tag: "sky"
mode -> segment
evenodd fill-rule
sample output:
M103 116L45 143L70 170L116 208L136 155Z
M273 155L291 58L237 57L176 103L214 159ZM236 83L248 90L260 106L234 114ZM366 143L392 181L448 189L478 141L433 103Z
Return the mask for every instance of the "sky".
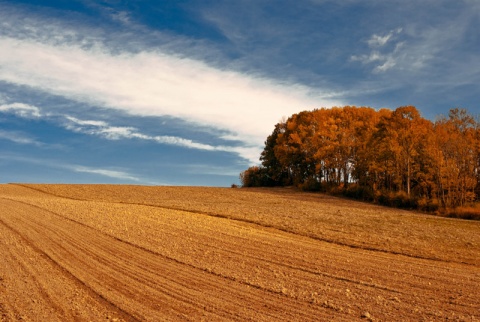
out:
M424 117L432 120L456 107L467 109L473 116L480 113L480 0L215 0L129 0L80 0L8 1L0 0L0 182L65 183L97 183L159 185L225 186L239 183L239 173L258 162L265 140L279 121L301 111L334 106L368 106L378 109L414 105Z

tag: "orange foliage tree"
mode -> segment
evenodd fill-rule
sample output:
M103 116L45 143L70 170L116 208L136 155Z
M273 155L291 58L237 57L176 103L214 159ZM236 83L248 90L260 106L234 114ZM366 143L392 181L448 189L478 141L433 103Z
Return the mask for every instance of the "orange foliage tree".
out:
M447 117L439 117L434 123L422 117L414 106L402 106L393 111L385 109L377 110L367 107L346 106L328 109L324 108L300 112L277 124L274 130L265 142L265 148L260 157L263 164L259 167L252 167L241 174L243 186L273 186L296 185L305 189L343 192L352 195L358 192L357 197L402 206L416 206L427 209L434 209L440 205L446 208L455 208L477 200L480 178L480 126L465 109L452 109Z

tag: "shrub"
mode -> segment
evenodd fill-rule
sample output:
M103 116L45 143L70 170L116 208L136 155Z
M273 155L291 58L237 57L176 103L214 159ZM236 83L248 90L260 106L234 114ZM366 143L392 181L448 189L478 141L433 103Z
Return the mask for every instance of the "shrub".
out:
M267 174L267 170L263 167L253 166L244 171L240 174L240 180L242 184L243 187L258 187L269 186L269 179Z
M454 209L447 212L447 216L453 218L457 218L473 220L480 220L480 209L476 207L459 207Z
M364 201L368 201L371 202L375 200L375 196L373 191L370 187L362 186L361 186L357 184L351 184L345 189L343 193L346 197Z
M330 185L332 186L328 187L328 193L335 196L340 196L344 195L344 190L343 185L337 186L339 185Z
M298 188L305 191L320 191L322 187L322 185L319 181L314 178L307 178L304 182L298 185Z
M413 209L417 208L417 202L412 198L408 196L406 192L402 191L395 192L387 191L383 191L378 198L378 202L382 205L398 208L409 209Z
M438 199L429 199L425 197L423 197L418 199L417 198L416 204L417 202L417 208L422 211L429 212L436 212L439 210L440 206Z
M401 196L398 196L397 194L397 203L399 208L412 209L417 209L418 207L417 202L415 198L411 196L409 197L404 191L400 192Z
M389 206L389 207L393 206L392 199L392 193L388 191L381 191L378 195L377 197L378 203L385 206Z

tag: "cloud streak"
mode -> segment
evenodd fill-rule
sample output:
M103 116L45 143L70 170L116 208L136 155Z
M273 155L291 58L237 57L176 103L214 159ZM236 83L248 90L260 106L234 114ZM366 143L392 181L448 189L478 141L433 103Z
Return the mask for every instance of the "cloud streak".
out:
M20 39L11 36L0 36L0 80L16 85L26 86L54 95L59 95L68 99L102 108L122 111L132 115L151 116L167 116L182 119L190 123L228 131L240 139L246 149L261 147L265 138L282 116L321 106L343 105L341 101L329 98L321 92L299 84L285 83L235 71L213 67L201 61L165 53L157 49L144 49L135 53L109 48L102 43L86 38L90 46L67 42L59 30L49 30L50 38L45 38L45 32L39 37L32 36ZM121 129L105 128L103 134L112 138L131 135L132 129ZM208 148L194 142L176 141L181 145ZM160 136L156 141L171 142L175 139ZM27 109L17 108L17 112L27 113ZM251 157L241 154L246 160ZM35 111L29 111L33 116Z
M241 155L245 158L254 163L258 160L259 150L257 147L240 147L220 145L213 145L196 142L192 140L174 136L155 136L142 133L135 127L129 127L111 126L108 122L93 120L83 120L70 116L65 116L66 123L64 125L66 129L79 133L99 136L109 140L130 139L135 139L155 142L160 144L164 144L199 150L224 152L235 153Z
M8 104L0 105L0 112L12 113L20 117L27 118L38 118L41 116L39 107L21 103L11 103L13 104Z
M111 178L123 180L127 180L132 181L139 182L142 180L128 173L123 171L104 169L94 168L76 165L72 165L74 166L68 166L69 169L75 172L87 173L99 175Z
M397 42L393 49L386 48L388 43L394 41L395 36L399 35L403 30L402 28L398 28L390 31L384 35L373 34L367 42L368 46L371 50L370 54L359 55L351 55L350 60L354 62L359 61L364 65L374 64L373 73L382 73L393 68L397 65L398 53L403 46L403 42Z
M56 160L37 158L33 158L15 154L8 153L0 155L0 160L11 162L18 162L36 165L43 167L58 169L63 169L78 173L85 173L97 175L123 181L134 182L141 182L149 184L161 184L156 182L150 182L128 171L120 170L117 168L94 167L75 164L67 164L64 162L60 162Z
M385 35L381 36L376 34L372 35L370 39L367 42L370 47L381 47L386 45L389 40L391 40L394 35L399 34L401 33L403 29L402 28L398 28L394 30L392 30Z
M176 136L158 135L150 135L143 133L135 127L125 126L113 126L108 122L100 120L83 120L69 115L46 113L42 114L41 109L35 106L19 103L10 104L0 105L0 112L12 113L23 118L41 117L46 120L60 122L61 126L70 131L78 133L97 136L109 140L134 139L154 142L159 144L163 144L198 150L223 152L234 153L240 155L252 163L256 163L261 150L255 146L238 146L216 145L207 144ZM20 144L31 144L39 146L43 144L21 133L4 131L0 130L0 139L5 139ZM226 138L238 140L238 137Z
M21 132L15 131L8 131L0 130L0 139L6 140L19 144L25 145L29 145L42 146L43 144Z

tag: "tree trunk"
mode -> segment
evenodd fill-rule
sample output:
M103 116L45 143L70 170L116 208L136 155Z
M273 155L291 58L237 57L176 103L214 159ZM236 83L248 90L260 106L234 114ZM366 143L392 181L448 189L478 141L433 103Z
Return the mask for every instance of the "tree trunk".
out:
M411 171L410 158L408 158L407 161L407 194L410 199L411 188L410 186L411 184Z

